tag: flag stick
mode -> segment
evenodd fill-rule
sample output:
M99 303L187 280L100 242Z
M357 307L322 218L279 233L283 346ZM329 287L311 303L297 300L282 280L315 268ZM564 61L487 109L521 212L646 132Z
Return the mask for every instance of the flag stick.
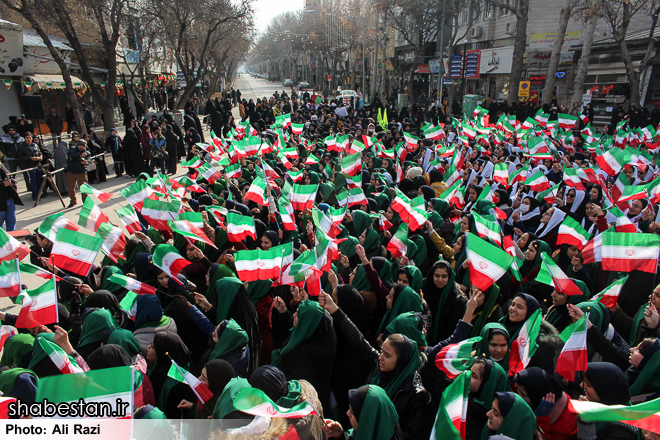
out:
M198 399L202 404L205 409L211 413L213 413L213 409L208 410L210 409L209 408L206 404L206 402L203 402L196 390L189 384L188 384L191 389L195 394ZM165 354L175 366L179 372L184 378L185 381L185 375L179 365L173 360L171 356L169 356L169 352L166 352Z

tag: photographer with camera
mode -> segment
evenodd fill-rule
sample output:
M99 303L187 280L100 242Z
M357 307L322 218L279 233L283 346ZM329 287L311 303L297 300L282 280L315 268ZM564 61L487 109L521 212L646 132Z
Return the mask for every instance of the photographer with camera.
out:
M69 208L76 205L77 201L75 189L76 183L80 186L87 181L87 168L91 155L84 140L78 140L76 145L69 148L68 155L68 160L66 174L67 187L70 200ZM84 193L82 196L84 202L86 196Z
M0 138L0 147L9 168L9 172L15 172L20 168L18 158L18 147L24 140L19 134L13 124L6 126L6 134ZM30 186L28 172L22 174L24 174L27 190L30 191Z
M17 191L16 182L13 178L9 177L7 170L3 165L0 165L0 180L2 181L2 185L0 185L0 227L4 228L7 231L14 231L16 223L16 205L23 205Z
M24 132L24 142L19 145L18 150L18 156L19 164L22 169L27 169L37 167L41 162L43 158L40 148L33 140L33 136L31 132ZM29 170L31 193L32 191L32 199L36 201L42 181L42 171L38 169Z

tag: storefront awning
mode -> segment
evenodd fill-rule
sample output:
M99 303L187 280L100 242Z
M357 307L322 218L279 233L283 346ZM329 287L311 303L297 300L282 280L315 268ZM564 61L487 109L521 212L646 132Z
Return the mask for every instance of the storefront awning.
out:
M31 74L27 76L32 83L37 83L43 88L60 88L62 89L66 88L64 79L62 75L36 74ZM74 87L79 87L85 84L83 81L73 75L71 75Z

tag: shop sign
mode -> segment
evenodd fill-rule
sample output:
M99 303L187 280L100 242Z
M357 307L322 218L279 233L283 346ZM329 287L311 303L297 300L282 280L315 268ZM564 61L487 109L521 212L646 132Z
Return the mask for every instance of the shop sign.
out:
M479 70L481 75L488 74L507 74L511 73L513 53L513 46L506 47L487 49L481 49L481 58Z

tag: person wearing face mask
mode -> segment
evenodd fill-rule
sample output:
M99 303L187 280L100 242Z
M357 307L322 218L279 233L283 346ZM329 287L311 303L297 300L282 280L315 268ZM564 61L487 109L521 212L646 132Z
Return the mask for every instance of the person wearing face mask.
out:
M527 439L532 440L538 438L536 419L535 414L526 402L519 396L511 392L496 392L495 397L492 403L492 408L487 414L488 421L481 434L481 440L486 440L490 437L497 435L504 435L516 439Z

